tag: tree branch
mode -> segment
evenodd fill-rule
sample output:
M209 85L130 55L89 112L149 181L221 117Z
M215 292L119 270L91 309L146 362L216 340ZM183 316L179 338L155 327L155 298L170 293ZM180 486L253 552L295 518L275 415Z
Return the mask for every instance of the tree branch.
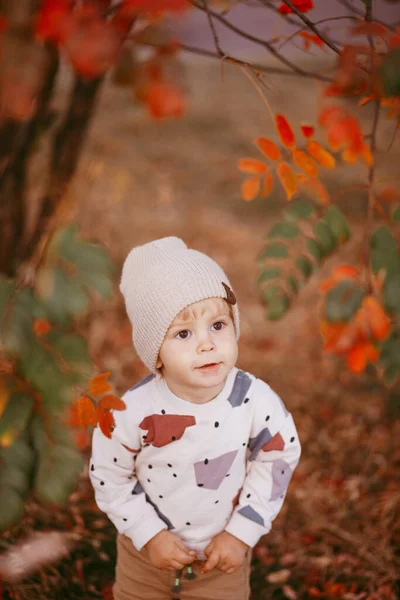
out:
M329 47L337 54L341 54L340 50L338 49L336 45L332 42L322 33L319 30L312 21L311 21L301 12L299 10L290 0L283 0L284 4L286 4L308 27L311 30Z
M210 15L215 19L221 22L224 26L233 31L242 37L263 47L278 60L294 71L299 75L307 76L310 73L302 69L283 56L268 42L245 32L232 24L219 14L213 11L209 10ZM194 0L190 2L197 8L205 12L205 9Z
M207 17L213 36L216 49L221 58L225 55L220 46L219 40L216 31L210 11L208 3L208 0L203 0L203 2L207 16Z

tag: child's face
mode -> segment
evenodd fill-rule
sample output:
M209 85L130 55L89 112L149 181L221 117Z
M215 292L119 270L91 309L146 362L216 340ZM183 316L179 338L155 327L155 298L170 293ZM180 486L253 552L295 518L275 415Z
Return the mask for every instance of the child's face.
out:
M228 374L237 362L238 350L233 322L230 313L228 304L224 300L217 298L212 298L193 304L184 310L175 318L168 331L160 350L157 366L161 371L171 390L182 398L195 401L206 401L214 397L222 390Z

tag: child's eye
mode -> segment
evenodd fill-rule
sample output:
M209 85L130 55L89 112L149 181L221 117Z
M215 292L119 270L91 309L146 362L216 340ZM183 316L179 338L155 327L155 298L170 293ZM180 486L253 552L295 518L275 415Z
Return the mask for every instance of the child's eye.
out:
M216 331L218 331L222 330L225 325L225 323L221 321L218 321L211 326L214 327Z
M188 330L183 330L179 332L178 332L175 337L177 337L179 339L187 339L189 337L190 333Z

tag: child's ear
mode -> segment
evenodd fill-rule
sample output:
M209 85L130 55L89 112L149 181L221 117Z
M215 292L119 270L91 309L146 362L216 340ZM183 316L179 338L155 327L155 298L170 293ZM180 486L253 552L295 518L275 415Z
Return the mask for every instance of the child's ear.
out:
M156 364L156 368L159 369L162 367L162 363L160 358L158 358Z

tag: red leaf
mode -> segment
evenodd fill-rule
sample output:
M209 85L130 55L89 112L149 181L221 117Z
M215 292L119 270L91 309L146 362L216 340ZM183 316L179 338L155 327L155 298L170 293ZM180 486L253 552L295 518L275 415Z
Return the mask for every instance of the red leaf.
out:
M111 374L111 372L106 372L95 377L90 380L88 389L88 393L95 396L100 395L106 392L111 390L111 385L106 381Z
M179 12L184 10L189 6L188 0L125 0L122 8L123 12L133 16L142 13L158 14L167 11Z
M382 24L375 22L371 22L367 23L363 23L355 26L351 31L352 35L373 36L383 36L387 35L391 33L387 27Z
M313 0L291 0L293 5L301 12L304 13L314 8ZM284 15L291 13L293 13L293 9L284 3L278 7L278 12Z
M36 23L36 35L43 40L50 40L56 43L60 43L63 40L65 33L71 25L73 20L72 12L73 0L43 0Z
M305 49L309 49L311 43L321 48L324 47L324 42L318 35L312 34L306 31L302 31L299 35L303 38L304 42L304 45Z
M314 134L315 129L314 126L305 124L301 124L300 127L301 131L305 138L310 139Z
M260 137L256 139L255 138L254 142L263 154L272 160L279 160L281 157L281 153L277 145L271 140L264 137Z
M292 148L295 143L295 137L292 128L289 123L285 116L281 114L277 114L275 118L275 122L278 133L283 144L287 147Z
M153 83L150 87L147 94L146 101L147 107L149 112L152 117L157 118L178 117L183 115L186 108L186 104L184 96L181 90L175 86L161 82L157 83Z
M103 410L99 403L97 407L97 412L98 424L103 434L111 440L111 435L113 430L115 426L115 422L112 413L108 410Z
M35 319L33 323L33 329L36 336L39 337L46 335L51 329L51 326L49 322L45 320L41 319Z
M126 409L126 405L124 401L118 397L112 394L108 394L104 396L100 399L100 404L103 410L109 409L122 410Z
M84 428L89 424L95 427L97 426L96 411L95 407L91 399L87 395L82 395L79 401L78 408L81 426Z

